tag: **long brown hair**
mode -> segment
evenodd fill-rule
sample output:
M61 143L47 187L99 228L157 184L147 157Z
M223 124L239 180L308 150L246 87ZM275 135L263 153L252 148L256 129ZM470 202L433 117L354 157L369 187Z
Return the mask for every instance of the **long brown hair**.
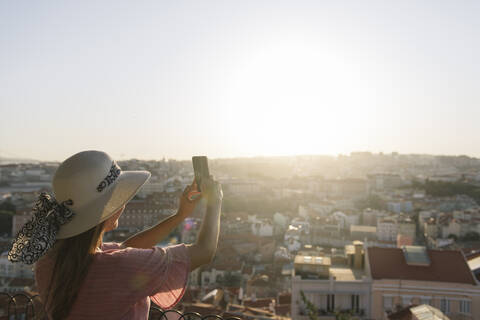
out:
M52 319L64 319L68 316L82 284L86 276L96 250L101 243L103 232L104 222L76 236L64 239L58 240L57 241L49 254L55 260L55 264L52 273L50 284L46 298L50 303L45 302L45 308Z

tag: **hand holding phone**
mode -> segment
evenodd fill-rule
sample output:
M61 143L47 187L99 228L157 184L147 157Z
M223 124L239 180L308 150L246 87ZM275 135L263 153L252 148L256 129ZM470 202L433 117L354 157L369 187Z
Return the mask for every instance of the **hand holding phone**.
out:
M193 166L196 184L197 186L197 190L201 192L202 190L201 191L202 180L207 179L211 176L210 175L208 165L208 160L206 156L193 156L192 159Z

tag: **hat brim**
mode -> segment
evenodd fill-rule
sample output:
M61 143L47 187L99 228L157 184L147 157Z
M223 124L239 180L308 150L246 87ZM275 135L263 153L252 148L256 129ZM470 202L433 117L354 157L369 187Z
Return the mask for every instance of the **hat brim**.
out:
M61 226L56 238L61 239L72 237L82 233L94 227L114 215L118 210L135 196L139 190L147 181L151 175L148 171L122 171L116 180L114 185L106 189L104 194L88 204L77 208L71 207L75 214L71 221Z

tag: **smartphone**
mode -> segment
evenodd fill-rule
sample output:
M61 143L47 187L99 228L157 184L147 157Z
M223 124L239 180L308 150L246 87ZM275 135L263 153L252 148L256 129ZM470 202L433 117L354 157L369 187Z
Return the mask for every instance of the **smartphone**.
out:
M210 175L208 165L208 160L206 156L193 156L192 159L194 173L198 191L202 191L200 186L203 178L208 178Z

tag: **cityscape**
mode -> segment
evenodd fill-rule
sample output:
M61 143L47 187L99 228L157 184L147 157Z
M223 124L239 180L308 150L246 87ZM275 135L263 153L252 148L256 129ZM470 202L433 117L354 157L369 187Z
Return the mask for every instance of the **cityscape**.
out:
M393 1L243 0L169 1L147 0L21 1L3 0L0 9L0 320L62 319L219 320L480 320L480 18L480 1ZM195 187L198 180L202 189L200 199Z
M182 312L194 312L246 319L480 319L480 159L467 156L445 156L418 154L354 152L347 155L330 156L310 155L298 156L209 159L210 171L222 185L224 194L219 242L214 261L189 273L188 288L176 308ZM0 249L0 291L12 294L25 293L33 297L37 291L31 266L8 261L7 253L12 240L20 229L31 217L31 209L40 192L52 193L51 180L59 163L38 161L22 162L2 158L0 169ZM104 241L119 242L175 213L183 190L194 178L191 161L170 159L146 160L131 159L117 162L123 170L146 170L152 173L151 178L127 205L119 220L119 228L105 235ZM158 246L194 242L206 208L199 204L192 216L188 218ZM9 305L1 303L0 318L7 314ZM422 318L422 313L431 312L437 318Z

